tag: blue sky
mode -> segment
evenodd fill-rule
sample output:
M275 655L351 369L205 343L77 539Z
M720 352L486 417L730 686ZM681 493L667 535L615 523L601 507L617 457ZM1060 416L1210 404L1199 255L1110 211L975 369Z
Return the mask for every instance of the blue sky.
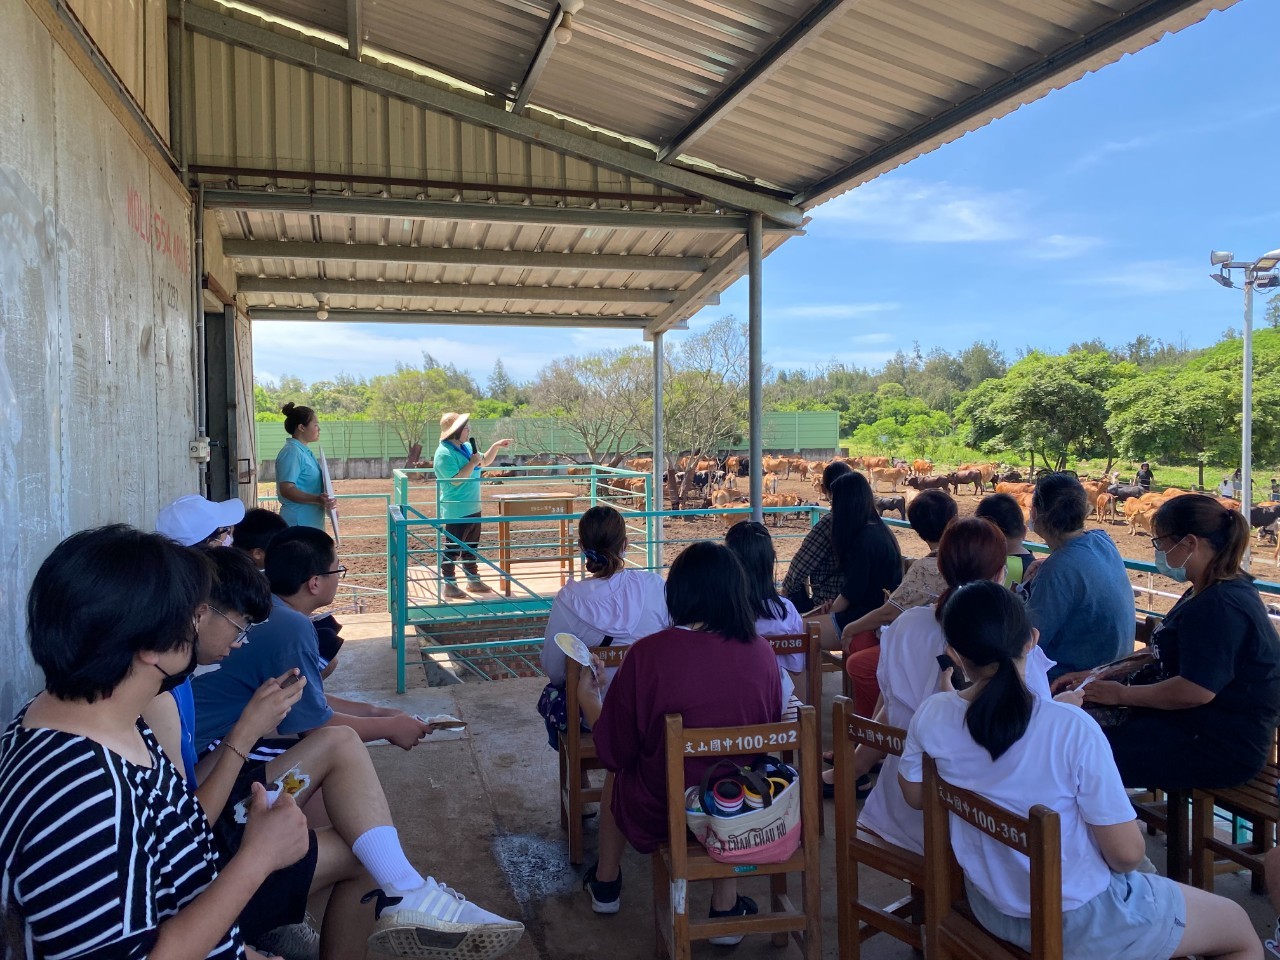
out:
M1011 358L1020 347L1059 349L1095 337L1121 344L1140 334L1201 346L1212 343L1227 326L1241 327L1242 297L1209 281L1209 248L1228 249L1248 259L1280 246L1280 107L1274 85L1280 63L1280 2L1243 0L1233 7L815 209L806 237L791 240L765 261L765 356L775 368L809 367L835 360L875 366L900 348L963 348L975 339L996 340ZM345 372L366 377L390 371L398 360L415 362L423 350L475 372L482 383L499 356L511 374L524 380L557 356L641 342L636 335L596 331L532 331L395 325L331 326L255 323L255 374L272 380L284 372L312 381ZM726 314L746 318L747 293L744 279L689 324L695 330Z

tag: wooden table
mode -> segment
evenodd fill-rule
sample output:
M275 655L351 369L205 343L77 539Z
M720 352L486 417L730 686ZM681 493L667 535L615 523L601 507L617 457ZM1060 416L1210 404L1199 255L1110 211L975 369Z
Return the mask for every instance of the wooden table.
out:
M559 554L547 556L512 557L511 519L573 514L575 496L572 492L540 491L523 493L502 493L493 495L492 499L498 506L498 540L498 565L504 574L503 589L505 596L511 596L511 567L516 564L553 560L559 562L561 586L573 576L576 557L576 536L570 528L570 519L559 519Z

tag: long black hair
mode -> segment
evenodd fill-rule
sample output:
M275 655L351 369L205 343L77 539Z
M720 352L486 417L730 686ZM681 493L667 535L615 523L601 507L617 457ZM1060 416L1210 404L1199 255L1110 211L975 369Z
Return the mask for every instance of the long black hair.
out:
M1022 602L1009 590L989 580L967 583L955 591L944 607L941 620L945 639L958 654L978 668L997 664L997 670L969 705L964 718L971 737L996 760L1015 744L1025 733L1031 718L1033 697L1018 671L1016 664L1032 634L1031 625Z
M706 630L742 642L751 642L756 636L755 621L747 593L746 574L736 556L725 545L709 541L692 542L677 556L668 573L665 592L669 612L674 626L704 625Z
M763 523L745 520L730 527L725 536L725 544L737 556L745 572L748 599L756 619L782 619L787 615L786 607L776 589L775 578L776 555L770 533Z
M880 517L875 505L874 495L868 480L860 473L853 471L835 479L830 485L832 525L831 529L834 552L841 566L845 565L857 541L870 524L880 524Z

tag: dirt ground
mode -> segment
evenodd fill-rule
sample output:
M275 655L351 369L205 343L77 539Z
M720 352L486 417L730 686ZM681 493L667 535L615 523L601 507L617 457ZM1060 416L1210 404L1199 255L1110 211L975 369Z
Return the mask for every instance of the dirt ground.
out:
M385 586L386 554L386 529L385 510L380 499L344 501L340 511L342 562L349 568L347 582L381 588ZM667 542L665 561L669 564L688 540L717 539L724 535L724 522L718 518L668 519L664 525ZM780 576L809 528L807 515L783 516L768 521L775 534ZM1129 527L1121 520L1098 523L1090 517L1086 529L1102 529L1110 535L1124 558L1146 561L1153 559L1150 544L1145 535L1130 535ZM335 490L338 494L391 495L393 486L390 479L336 481ZM1180 586L1158 575L1130 571L1130 580L1136 585L1176 596L1181 593ZM796 495L809 504L818 500L812 486L807 480L780 480L777 492ZM1254 551L1256 576L1269 580L1280 579L1270 548ZM926 553L923 544L909 529L893 527L905 556L918 557ZM981 498L969 493L962 493L956 498L960 516L972 516ZM433 504L434 493L429 485L414 484L409 495L412 503ZM1146 594L1141 605L1150 610L1165 611L1172 605L1172 598ZM504 484L485 484L482 494L485 501L504 490ZM365 600L364 609L371 612L387 609L381 597ZM904 488L900 490L910 502L916 491ZM739 491L745 498L745 481L739 481ZM490 506L485 508L486 515L495 512Z

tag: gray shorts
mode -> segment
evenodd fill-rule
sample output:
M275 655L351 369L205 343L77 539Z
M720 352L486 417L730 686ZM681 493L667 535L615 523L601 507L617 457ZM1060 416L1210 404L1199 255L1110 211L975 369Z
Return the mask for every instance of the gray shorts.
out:
M1186 925L1187 908L1182 892L1174 881L1152 874L1134 872L1126 874L1112 873L1109 887L1086 903L1063 914L1064 957L1092 960L1102 957L1117 960L1170 960L1182 939ZM966 880L969 903L976 917L991 934L1027 950L1031 948L1031 924L1029 919L1009 917L1001 912Z

